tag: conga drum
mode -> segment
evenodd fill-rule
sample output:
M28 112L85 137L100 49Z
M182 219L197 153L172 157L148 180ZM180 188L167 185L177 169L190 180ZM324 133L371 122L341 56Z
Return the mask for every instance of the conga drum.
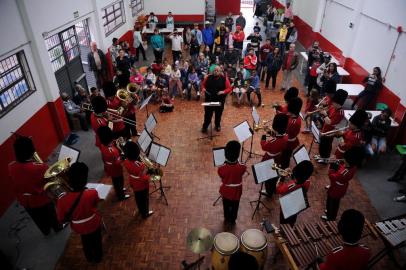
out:
M212 270L228 270L228 263L230 259L230 256L239 250L239 240L234 234L226 232L221 232L216 235L214 239L212 254Z
M255 257L257 261L260 268L261 269L263 269L265 263L267 258L267 240L265 236L260 230L256 229L247 229L249 230L244 231L242 235L241 236L241 244L240 251L243 252L247 253Z

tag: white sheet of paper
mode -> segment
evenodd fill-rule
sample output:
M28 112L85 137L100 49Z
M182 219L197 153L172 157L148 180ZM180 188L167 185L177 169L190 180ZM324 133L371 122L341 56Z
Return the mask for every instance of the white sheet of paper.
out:
M306 208L306 204L302 188L295 190L280 198L280 204L283 215L285 219L293 215L298 213L304 209Z
M312 121L311 126L311 131L317 143L320 143L320 132L316 125L314 121Z
M76 162L77 162L80 152L76 150L65 145L62 145L59 153L58 160L59 161L66 158L71 158L70 165L71 165Z
M223 148L219 149L217 149L213 150L213 155L215 167L218 167L224 164L225 162L225 149Z
M258 184L273 178L277 177L278 175L276 171L272 169L272 165L274 164L274 160L273 159L269 159L269 160L264 161L256 164L254 165L256 177L258 182Z
M307 160L311 161L310 160L310 156L309 158L308 152L304 145L303 146L299 148L299 149L293 156L294 159L297 165L298 164L302 161Z
M204 106L220 106L221 105L220 102L205 102L200 105Z
M112 185L108 185L95 183L89 183L85 186L89 189L96 189L97 192L100 199L105 200L107 197L109 193L112 188Z
M167 163L169 158L170 153L170 149L166 148L161 146L156 160L157 163L163 166L166 166Z
M149 102L152 97L152 94L149 96L142 102L140 107L139 110L142 110Z
M250 130L250 127L247 121L245 121L239 125L235 127L234 126L234 131L237 137L239 142L241 143L243 142L252 136L252 134Z
M260 121L260 117L255 107L252 107L252 115L254 122L254 123L258 125Z
M158 144L152 143L149 152L148 158L153 161L156 162L157 158L158 158L158 154L160 150L160 146Z
M139 136L137 141L140 146L141 146L141 145L145 139L148 134L145 128L141 133L140 136Z
M140 146L140 148L141 148L143 152L147 152L146 151L150 145L152 141L152 137L148 134L147 135L145 138L145 139Z
M155 127L157 123L157 122L153 114L151 113L145 123L145 127L148 132L152 132Z

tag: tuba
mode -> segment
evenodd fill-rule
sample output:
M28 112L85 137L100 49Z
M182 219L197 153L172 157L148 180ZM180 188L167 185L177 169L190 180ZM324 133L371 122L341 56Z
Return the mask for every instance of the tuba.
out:
M126 109L129 103L130 104L133 100L133 99L127 90L123 89L119 89L116 94L116 97L120 100L122 104L117 110L118 114L120 115L124 114L123 113Z
M140 156L140 160L144 163L148 170L148 173L151 175L149 180L153 182L160 181L163 175L163 170L155 165L154 164L151 160L147 158L145 154L142 152L141 151L139 158Z
M65 158L55 163L46 170L44 177L47 183L44 185L43 189L52 200L56 201L68 192L72 190L68 183L68 177L67 173L70 167L70 158Z
M127 91L132 99L134 103L138 103L139 102L139 98L138 93L140 89L140 86L138 84L134 83L129 83L126 88Z

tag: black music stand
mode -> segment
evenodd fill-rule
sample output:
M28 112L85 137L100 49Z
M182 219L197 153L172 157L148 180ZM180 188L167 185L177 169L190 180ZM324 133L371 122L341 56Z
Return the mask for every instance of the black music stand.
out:
M139 110L141 110L145 107L146 109L147 119L149 115L148 109L148 105L153 95L152 93L150 96L149 96L144 100L142 102L140 106Z
M157 163L158 165L158 169L160 169L162 164L162 166L166 166L169 159L172 150L164 146L154 142L152 142L152 143L149 150L148 158ZM164 198L166 204L168 207L168 201L165 193L165 189L169 189L172 187L170 186L164 186L162 182L162 176L159 180L159 186L153 190L150 194L150 195L154 193L159 191L160 193L160 198Z
M253 131L252 129L249 125L247 120L246 120L235 126L234 127L233 129L236 136L238 140L242 145L240 160L242 161L244 149L244 142L251 137L251 139L253 135Z
M144 128L152 135L152 137L157 139L160 140L160 138L153 133L153 131L155 128L157 124L157 122L156 118L152 112L148 117L144 124Z
M167 198L165 193L165 189L169 189L172 187L170 186L164 186L162 182L162 176L159 180L159 186L151 192L148 194L152 195L154 193L159 191L160 193L160 198L163 198L165 200L165 204L168 206L169 206ZM157 167L160 168L160 166Z
M213 157L213 162L215 167L219 167L223 165L225 161L225 156L224 147L216 147L212 149ZM213 202L213 206L215 206L222 197L220 194L219 197Z
M313 136L313 138L310 146L308 151L309 157L314 143L319 144L320 144L320 131L317 127L314 121L312 121L311 124L311 132Z
M245 159L245 164L251 157L252 159L254 155L255 156L259 157L263 156L252 151L254 138L255 133L254 130L251 129L252 133L252 135L250 143L250 147L249 151L243 148L242 147L242 152L244 152L248 153L248 156L246 160ZM260 122L260 118L257 111L256 111L255 107L252 107L252 116L253 120L252 125L254 127L256 123L258 125ZM241 158L242 160L242 155Z
M216 134L214 136L213 133L213 126L212 121L213 115L212 118L210 120L210 132L208 136L204 136L197 139L198 140L208 139L212 140L215 137L220 136ZM221 105L221 103L219 102L206 102L202 103L202 106L207 107L220 107Z

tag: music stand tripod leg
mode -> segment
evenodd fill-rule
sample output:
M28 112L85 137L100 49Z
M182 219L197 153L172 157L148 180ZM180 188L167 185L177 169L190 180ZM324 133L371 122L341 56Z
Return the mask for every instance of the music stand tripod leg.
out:
M215 206L222 197L220 194L219 197L213 202L213 206Z
M252 219L251 217L252 221L256 213L259 209L259 206L262 205L269 211L272 210L269 207L264 204L261 200L262 196L263 196L262 191L264 183L263 181L261 184L261 187L259 191L259 195L257 200L251 201L250 200L250 204L255 203L256 203L256 206L252 215Z

